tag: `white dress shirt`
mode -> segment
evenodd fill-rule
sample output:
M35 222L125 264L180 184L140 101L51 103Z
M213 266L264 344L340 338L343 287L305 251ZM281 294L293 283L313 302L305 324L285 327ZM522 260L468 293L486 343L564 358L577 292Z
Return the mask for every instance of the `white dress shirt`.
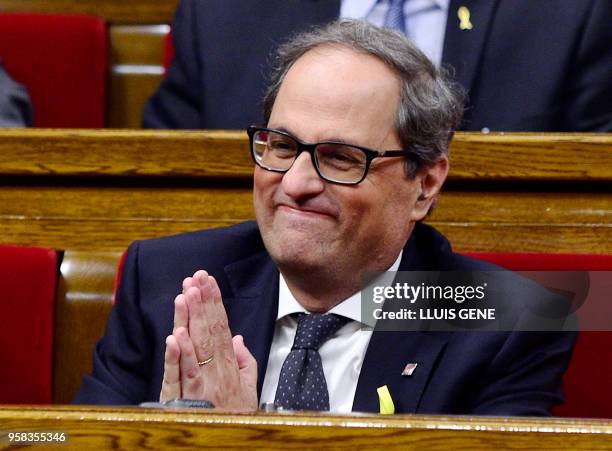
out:
M322 345L319 350L329 394L330 411L344 413L351 412L358 380L367 347L373 331L361 323L361 292L357 292L333 308L328 312L346 317L352 320L343 326ZM260 400L260 404L272 404L274 400L283 362L291 350L297 329L297 323L289 314L301 312L308 313L293 296L281 273L279 283L279 296L278 313ZM395 262L387 271L397 271L402 257L402 251Z
M404 5L405 28L406 34L415 44L421 50L437 65L441 63L444 39L450 0L405 0ZM389 0L342 0L341 6L340 17L345 18L363 19L375 25L380 26L384 24L389 5Z

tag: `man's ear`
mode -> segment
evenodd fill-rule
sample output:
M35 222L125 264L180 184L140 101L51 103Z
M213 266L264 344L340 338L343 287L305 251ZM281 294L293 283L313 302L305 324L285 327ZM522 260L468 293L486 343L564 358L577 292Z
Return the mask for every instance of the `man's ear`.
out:
M431 208L447 176L449 169L449 159L445 156L434 163L420 169L416 175L415 180L418 184L419 193L413 209L412 216L412 221L420 221L425 217Z

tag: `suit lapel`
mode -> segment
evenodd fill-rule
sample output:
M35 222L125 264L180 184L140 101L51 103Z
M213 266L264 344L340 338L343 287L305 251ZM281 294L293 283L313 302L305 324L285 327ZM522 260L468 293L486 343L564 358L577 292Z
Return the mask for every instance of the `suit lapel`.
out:
M455 79L469 91L472 89L488 35L495 11L500 0L450 0L445 36L442 61L454 67L455 71ZM467 8L469 12L469 18L473 29L465 30L460 29L460 21L458 17L458 12L461 7Z
M379 412L378 387L387 385L394 403L396 413L413 413L417 411L424 391L436 365L436 361L444 350L449 337L448 333L419 331L415 332L394 332L375 329L367 349L359 378L353 404L353 411ZM399 271L421 271L445 269L452 255L450 245L446 239L428 225L417 223L404 249ZM411 376L401 376L402 371L408 363L416 363L417 367Z
M258 362L258 397L260 396L274 330L278 307L279 272L268 255L265 251L245 259L234 263L224 268L234 296L224 300L232 335L243 335L245 344Z
M438 357L444 348L447 342L446 334L434 334L427 332L398 332L374 331L367 350L358 382L353 405L353 411L360 412L379 412L379 402L377 392L377 388L384 385L388 387L395 406L395 413L416 413L422 395ZM401 376L402 372L407 363L418 363L412 376Z

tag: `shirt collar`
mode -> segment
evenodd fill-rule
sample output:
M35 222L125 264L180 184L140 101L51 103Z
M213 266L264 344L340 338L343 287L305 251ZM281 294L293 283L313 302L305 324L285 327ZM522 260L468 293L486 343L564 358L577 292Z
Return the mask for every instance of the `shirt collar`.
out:
M304 308L295 298L290 291L284 278L281 272L279 279L279 298L277 320L294 313L298 313L307 312ZM331 309L328 313L333 313L361 323L361 291L355 293ZM387 271L397 271L399 267L403 253L402 249L395 261Z

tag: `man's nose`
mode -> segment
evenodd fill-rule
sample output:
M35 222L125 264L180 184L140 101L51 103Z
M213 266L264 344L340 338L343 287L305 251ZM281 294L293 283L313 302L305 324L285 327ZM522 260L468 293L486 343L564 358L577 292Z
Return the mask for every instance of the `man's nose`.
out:
M289 170L283 175L282 182L283 191L294 200L298 200L303 197L311 197L316 195L323 191L326 183L318 175L311 157L308 152L302 152L297 158Z

